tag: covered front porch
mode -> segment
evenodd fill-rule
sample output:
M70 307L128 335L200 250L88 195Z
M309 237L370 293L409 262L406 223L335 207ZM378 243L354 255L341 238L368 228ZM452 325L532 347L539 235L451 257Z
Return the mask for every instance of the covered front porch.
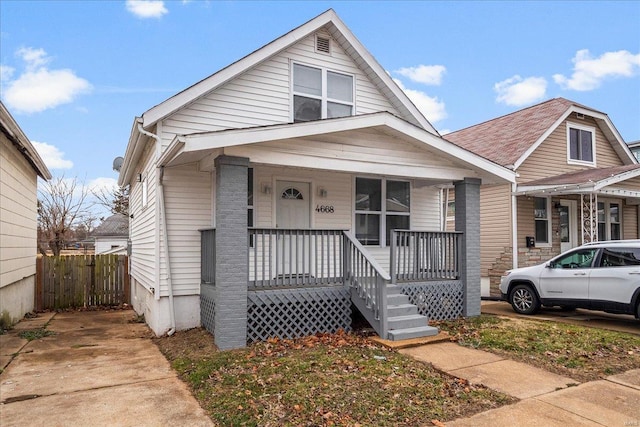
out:
M621 166L586 170L564 174L518 185L515 195L534 198L534 214L536 223L535 238L536 243L541 241L558 246L557 250L564 251L589 242L608 240L635 239L640 238L640 165L632 164ZM548 231L544 225L551 220Z
M214 334L219 348L242 347L248 342L274 337L292 337L351 328L352 307L359 311L382 338L399 339L438 333L428 325L428 320L480 314L479 233L479 188L481 182L514 182L514 174L386 112L369 115L248 129L222 131L175 137L157 163L167 179L187 168L212 172L212 227L201 230L201 323ZM444 232L443 209L445 189L455 188L457 232Z

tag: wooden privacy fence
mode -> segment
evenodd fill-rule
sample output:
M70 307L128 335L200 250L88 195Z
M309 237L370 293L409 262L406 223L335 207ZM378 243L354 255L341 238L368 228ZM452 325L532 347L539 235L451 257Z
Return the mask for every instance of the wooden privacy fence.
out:
M46 256L37 258L35 304L36 310L86 307L104 305L116 305L130 302L129 288L128 259L127 255L64 255L60 256Z

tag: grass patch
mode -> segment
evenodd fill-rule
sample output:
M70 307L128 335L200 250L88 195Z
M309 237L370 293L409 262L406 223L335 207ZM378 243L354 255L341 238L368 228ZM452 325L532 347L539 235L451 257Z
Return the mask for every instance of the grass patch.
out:
M39 328L37 329L27 330L20 332L19 337L31 341L43 338L49 336L56 334L52 331L50 331L43 328Z
M155 341L215 423L222 425L366 425L387 426L428 424L433 420L447 421L514 402L513 398L479 386L475 386L437 371L430 366L351 334L342 334L315 336L297 340L274 340L253 345L245 349L221 352L214 350L212 337L198 328ZM206 340L210 341L210 345L202 344Z
M437 322L440 328L449 332L461 345L485 350L523 362L582 381L590 381L629 370L640 368L640 336L625 333L555 322L530 320L518 318L503 318L485 315L474 318L443 322Z

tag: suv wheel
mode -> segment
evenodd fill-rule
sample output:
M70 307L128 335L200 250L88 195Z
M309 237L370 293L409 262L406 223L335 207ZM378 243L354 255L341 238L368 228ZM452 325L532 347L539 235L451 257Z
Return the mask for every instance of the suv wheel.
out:
M636 317L639 321L640 319L640 302L639 300L636 308Z
M528 315L536 313L540 307L540 303L536 294L530 286L521 284L513 287L510 293L509 300L515 312Z

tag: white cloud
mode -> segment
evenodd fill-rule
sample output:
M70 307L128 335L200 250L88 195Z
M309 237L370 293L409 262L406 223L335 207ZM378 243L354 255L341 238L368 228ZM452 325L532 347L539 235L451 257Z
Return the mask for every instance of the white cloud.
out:
M444 136L445 135L452 132L450 129L444 128L446 129L443 129L439 130L440 135Z
M445 67L441 65L420 65L416 67L408 67L397 70L394 72L406 77L415 82L427 85L440 85L443 77L446 71Z
M50 58L47 55L44 49L36 49L28 47L24 48L21 48L16 52L16 56L19 56L26 64L27 70L35 70L40 67L44 67L48 63L50 62Z
M626 50L622 50L614 52L607 52L596 58L592 57L588 49L578 50L572 61L574 65L572 77L568 78L561 74L555 74L553 77L554 81L564 89L569 89L579 91L588 91L598 88L604 79L619 77L631 77L637 74L640 69L640 53L635 55Z
M50 60L44 49L22 48L15 53L25 62L25 71L16 78L12 79L14 72L13 68L3 66L2 77L2 86L3 98L7 106L19 112L31 113L44 111L72 101L79 95L90 91L92 87L88 81L77 76L72 70L66 69L51 70L46 67Z
M94 193L99 193L103 190L106 192L111 192L118 188L117 181L116 179L107 177L99 177L94 179L93 179L86 184L90 191Z
M164 1L160 0L126 0L126 6L127 10L139 18L145 19L148 18L160 18L169 11L165 6Z
M437 97L431 97L425 93L417 90L406 89L400 80L394 78L394 80L398 85L407 95L414 104L428 120L432 123L445 119L447 115L444 102L440 101Z
M545 78L539 77L529 77L524 79L517 74L512 77L497 83L494 86L494 90L497 94L496 101L513 106L521 106L533 103L542 99L546 96L546 92L547 82Z
M15 71L16 70L12 67L0 64L0 81L2 85L6 81L7 81L11 79Z
M60 151L58 148L53 145L47 143L32 141L32 143L45 163L49 169L71 169L73 166L73 162L70 160L64 159L64 152Z

